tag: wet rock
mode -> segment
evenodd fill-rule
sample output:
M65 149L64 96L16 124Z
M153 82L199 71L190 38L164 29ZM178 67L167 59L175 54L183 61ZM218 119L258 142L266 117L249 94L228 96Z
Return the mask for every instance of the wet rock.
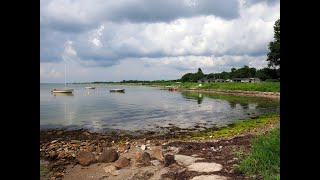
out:
M176 162L173 155L168 154L168 155L165 156L164 165L166 167L170 166L170 165L175 163Z
M77 161L78 159L79 164L83 166L87 166L97 161L96 160L96 159L93 153L88 151L80 151L78 155L76 157Z
M178 155L174 155L174 158L177 163L181 165L187 166L190 165L195 162L198 158L197 158L190 156L180 155L176 154Z
M206 172L214 172L219 171L223 168L222 165L212 162L211 163L205 162L197 162L199 163L194 163L188 166L188 171Z
M123 157L124 158L121 158L116 161L115 160L114 166L118 169L120 169L129 165L130 163L130 162L127 158Z
M155 146L153 149L152 153L151 151L151 156L155 158L160 161L164 161L163 151L161 146Z
M111 150L105 150L100 154L98 158L98 162L103 162L108 163L116 161L119 157L117 152L113 149L109 149Z

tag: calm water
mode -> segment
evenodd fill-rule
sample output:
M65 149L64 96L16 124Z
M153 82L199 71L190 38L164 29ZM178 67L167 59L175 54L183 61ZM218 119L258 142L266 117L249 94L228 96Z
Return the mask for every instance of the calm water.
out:
M244 97L228 95L188 92L183 92L160 90L156 87L133 86L129 86L98 84L94 85L98 89L85 89L86 84L71 84L67 87L75 89L72 96L64 94L51 94L51 90L56 89L64 88L64 84L40 84L40 129L53 128L85 128L90 130L103 132L111 129L132 130L157 130L156 126L168 127L171 123L181 128L190 128L198 124L204 124L206 126L226 124L241 118L246 118L250 113L259 114L270 112L279 112L279 100L270 100L263 98ZM114 93L108 91L115 88L126 88L125 93Z

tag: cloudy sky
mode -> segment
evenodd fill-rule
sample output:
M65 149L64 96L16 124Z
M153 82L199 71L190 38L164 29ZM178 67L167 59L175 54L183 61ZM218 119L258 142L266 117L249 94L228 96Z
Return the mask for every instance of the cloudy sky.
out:
M40 82L64 82L64 68L66 63L68 82L114 81L129 80L144 80L177 79L186 73L196 72L199 67L206 73L229 71L233 67L239 68L246 64L251 67L260 68L266 67L266 56L268 49L268 43L273 40L273 24L280 16L280 0L133 0L40 0Z

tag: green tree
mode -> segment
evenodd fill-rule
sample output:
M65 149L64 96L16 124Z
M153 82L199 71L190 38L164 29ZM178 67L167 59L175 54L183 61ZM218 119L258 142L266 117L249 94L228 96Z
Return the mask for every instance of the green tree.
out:
M202 75L204 75L201 69L202 68L198 68L198 70L197 74Z
M269 51L267 55L268 67L280 68L280 18L275 22L274 29L274 41L270 42L268 47L269 49Z

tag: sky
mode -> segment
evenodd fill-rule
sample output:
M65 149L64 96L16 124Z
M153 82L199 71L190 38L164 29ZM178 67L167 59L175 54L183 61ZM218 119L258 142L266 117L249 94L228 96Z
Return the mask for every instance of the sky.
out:
M280 18L280 0L160 0L119 0L115 1L99 0L40 0L40 83L63 83L65 79L65 65L67 70L67 82L119 81L126 80L163 80L178 79L187 73L195 73L200 67L205 74L229 71L234 67L239 68L245 65L259 69L267 66L268 43L273 40L274 33L273 28L275 21Z

